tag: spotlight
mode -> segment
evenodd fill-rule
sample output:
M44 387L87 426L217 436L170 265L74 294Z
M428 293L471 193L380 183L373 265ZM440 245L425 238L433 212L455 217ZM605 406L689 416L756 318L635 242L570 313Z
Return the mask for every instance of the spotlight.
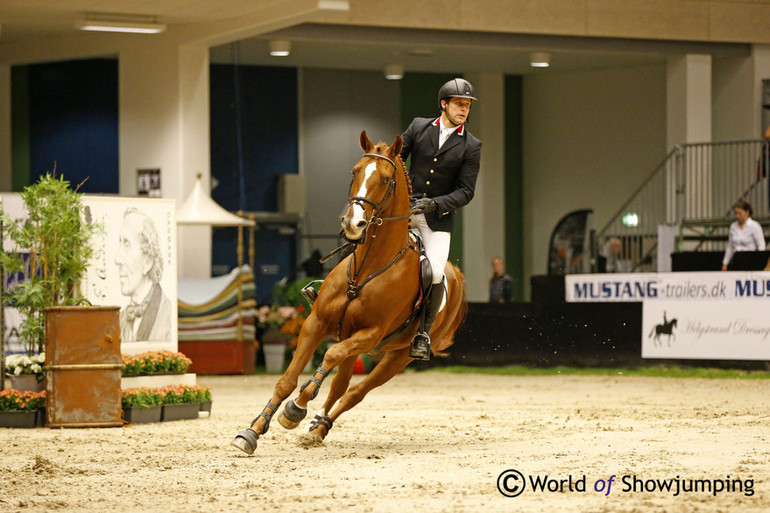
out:
M291 48L291 43L289 40L281 39L275 39L269 41L270 53L271 56L289 56Z
M386 79L391 80L399 80L403 78L404 72L404 66L396 64L386 65L384 72Z
M550 66L550 53L542 52L532 52L530 55L530 65L533 67L540 67L544 68Z

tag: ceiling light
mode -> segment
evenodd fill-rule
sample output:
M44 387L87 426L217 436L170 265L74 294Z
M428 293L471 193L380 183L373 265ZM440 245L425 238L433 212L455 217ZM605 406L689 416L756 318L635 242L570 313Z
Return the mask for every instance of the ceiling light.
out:
M281 39L275 39L269 41L270 53L271 56L289 56L291 48L291 43L289 40Z
M533 67L541 67L545 68L550 66L550 53L542 52L532 52L530 55L530 65Z
M404 74L404 66L396 64L391 65L387 65L384 70L385 78L389 80L399 80L403 78Z
M96 31L134 33L155 34L166 31L166 24L157 22L156 18L151 16L144 16L88 14L84 19L75 21L75 27L81 30Z

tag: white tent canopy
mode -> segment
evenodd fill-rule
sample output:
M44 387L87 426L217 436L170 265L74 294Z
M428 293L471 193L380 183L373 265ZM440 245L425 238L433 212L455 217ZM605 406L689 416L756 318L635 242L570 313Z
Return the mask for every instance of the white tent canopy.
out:
M205 194L201 182L201 174L198 174L192 192L177 211L177 224L182 225L238 226L255 226L255 221L242 218L226 210L214 201L209 194Z

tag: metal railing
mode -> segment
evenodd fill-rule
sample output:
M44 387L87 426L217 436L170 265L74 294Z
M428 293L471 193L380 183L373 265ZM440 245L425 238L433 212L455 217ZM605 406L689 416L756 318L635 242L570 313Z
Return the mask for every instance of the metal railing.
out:
M726 244L728 222L733 216L733 206L737 200L746 200L753 206L753 217L758 220L770 217L769 193L770 179L770 149L766 140L748 140L717 143L684 144L674 148L597 234L595 250L600 255L610 255L610 245L622 248L616 255L623 263L624 271L657 270L657 232L659 224L678 227L677 250L723 250ZM766 233L770 227L765 225Z

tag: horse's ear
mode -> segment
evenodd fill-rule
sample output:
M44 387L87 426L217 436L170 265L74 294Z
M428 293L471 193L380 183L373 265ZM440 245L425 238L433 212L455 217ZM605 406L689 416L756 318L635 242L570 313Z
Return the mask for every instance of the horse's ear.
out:
M365 153L369 153L374 147L373 143L368 137L365 130L362 130L360 137L360 143L361 147Z
M390 157L395 158L400 155L403 145L403 140L400 134L396 136L394 141L389 148Z

